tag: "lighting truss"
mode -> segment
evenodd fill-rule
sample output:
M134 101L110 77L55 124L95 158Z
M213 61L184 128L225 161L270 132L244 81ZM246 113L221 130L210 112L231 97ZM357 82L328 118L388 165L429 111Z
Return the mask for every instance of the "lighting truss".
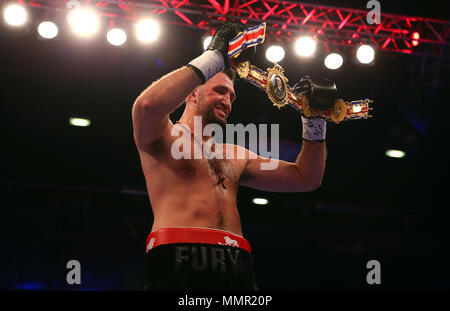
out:
M205 30L205 32L212 33L219 24L225 21L240 21L245 24L257 24L263 21L267 22L267 39L275 41L290 41L302 34L307 34L311 35L324 44L327 51L338 46L345 46L354 47L362 43L371 44L379 50L432 57L449 57L450 25L449 21L435 19L424 17L398 15L381 12L381 20L376 24L368 24L366 20L369 10L336 7L293 1L265 0L141 0L130 1L118 0L103 1L81 0L20 0L16 2L37 8L64 11L79 4L95 6L100 14L114 21L116 19L135 20L145 13L155 16L160 22ZM412 46L412 34L415 30L421 34L418 46Z

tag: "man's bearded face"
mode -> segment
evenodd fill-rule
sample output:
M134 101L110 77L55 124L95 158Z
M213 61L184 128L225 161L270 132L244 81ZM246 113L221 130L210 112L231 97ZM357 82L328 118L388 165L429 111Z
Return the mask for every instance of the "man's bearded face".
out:
M206 83L200 87L198 95L198 112L204 119L207 124L214 123L218 123L223 129L226 126L228 117L231 112L232 108L231 104L235 98L234 88L232 82L225 73L219 73Z

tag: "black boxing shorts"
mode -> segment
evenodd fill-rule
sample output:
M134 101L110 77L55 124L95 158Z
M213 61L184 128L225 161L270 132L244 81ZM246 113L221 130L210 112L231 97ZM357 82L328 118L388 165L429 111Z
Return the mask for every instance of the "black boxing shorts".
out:
M203 228L162 228L151 232L148 236L146 246L146 283L145 290L164 291L189 291L193 290L202 291L257 291L253 262L250 245L243 237L227 231Z

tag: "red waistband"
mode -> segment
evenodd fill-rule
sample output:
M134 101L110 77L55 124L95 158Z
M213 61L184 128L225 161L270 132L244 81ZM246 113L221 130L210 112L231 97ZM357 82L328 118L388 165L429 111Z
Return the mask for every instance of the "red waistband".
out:
M165 244L188 243L199 243L231 246L240 248L249 252L251 252L251 248L249 242L239 235L226 231L216 229L202 228L161 228L150 233L147 238L146 245L146 250L147 254L154 247Z

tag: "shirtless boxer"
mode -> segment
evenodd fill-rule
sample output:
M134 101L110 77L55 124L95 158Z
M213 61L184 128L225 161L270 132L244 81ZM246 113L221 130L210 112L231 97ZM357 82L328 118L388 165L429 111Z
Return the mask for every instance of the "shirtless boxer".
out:
M224 145L223 151L231 147L235 155L240 151L245 151L245 158L235 156L209 160L205 157L198 159L174 159L171 153L172 144L181 136L172 136L173 127L177 127L177 132L194 133L194 116L201 116L203 129L209 122L224 126L232 108L232 103L236 97L233 86L234 76L226 56L229 41L245 28L241 23L229 23L221 26L215 34L207 50L187 65L164 76L150 85L135 101L132 111L135 142L138 150L154 217L152 230L147 239L147 290L257 290L250 245L243 237L238 209L236 205L236 197L239 185L265 191L284 192L298 192L313 191L319 187L324 173L326 159L325 134L325 121L320 119L303 119L303 140L301 152L294 164L279 159L275 170L261 170L261 163L269 161L242 147L231 145ZM168 115L184 102L186 106L181 119L174 125ZM189 135L191 146L203 144L212 137L196 137Z

